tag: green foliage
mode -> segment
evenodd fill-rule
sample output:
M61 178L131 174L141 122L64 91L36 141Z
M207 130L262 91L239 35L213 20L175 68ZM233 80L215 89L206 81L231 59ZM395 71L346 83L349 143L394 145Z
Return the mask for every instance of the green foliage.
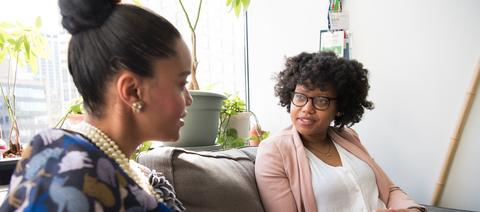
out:
M72 105L70 108L70 111L74 114L83 114L83 108L81 103L79 104Z
M235 95L226 94L227 98L227 99L224 100L222 105L221 114L223 116L232 116L237 114L241 112L245 112L246 110L246 105L244 101L239 97Z
M227 98L223 101L222 108L220 114L220 122L218 131L217 136L217 143L221 144L224 149L230 148L234 148L243 146L245 141L241 138L239 138L236 130L232 128L229 128L229 125L231 117L241 112L246 112L246 104L241 98L236 95L226 94Z
M29 65L35 75L38 69L37 58L47 56L45 49L47 42L43 35L39 31L42 24L41 18L37 17L35 21L35 26L32 27L24 25L20 23L12 24L5 22L0 23L0 62L3 62L7 58L20 66Z
M225 149L235 148L244 146L245 142L243 138L238 137L237 131L233 128L226 128L228 129L224 129L224 133L219 133L218 137L217 138L217 143L218 143Z
M242 11L242 6L244 11L246 11L247 10L250 3L250 0L227 0L226 2L228 7L230 7L234 10L235 14L237 17L239 16L241 11Z
M47 42L43 35L40 32L40 28L42 24L40 16L39 18L38 16L33 27L27 26L20 23L13 24L6 22L0 23L0 63L1 63L8 59L8 70L6 86L4 86L4 83L0 82L0 90L12 124L10 131L10 136L8 140L10 141L10 149L20 149L19 132L16 116L16 108L15 91L18 66L23 66L28 65L34 74L36 74L38 69L37 59L41 57L46 57L46 51L45 51ZM21 152L11 152L14 154L18 154ZM17 147L12 148L13 144Z
M83 107L83 98L79 97L79 98L73 100L69 107L69 108L66 113L62 116L55 126L54 128L62 128L63 124L70 114L85 114L85 111Z
M153 142L151 141L147 141L143 143L139 146L137 148L133 154L132 154L130 158L131 160L135 160L135 162L140 154L141 153L149 150Z
M70 112L74 114L84 114L85 112L84 108L83 107L83 98L81 97L78 98L73 100L73 101L69 109Z
M259 135L252 135L252 136L248 138L248 140L259 141L259 142L267 138L268 138L268 137L270 133L269 131L265 131L261 130L258 134L261 134Z

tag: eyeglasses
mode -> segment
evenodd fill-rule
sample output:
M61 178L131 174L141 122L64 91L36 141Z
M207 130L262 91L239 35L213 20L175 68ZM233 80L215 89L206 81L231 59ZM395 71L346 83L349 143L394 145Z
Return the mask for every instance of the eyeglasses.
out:
M330 104L330 101L334 101L338 99L336 98L321 96L309 97L301 93L294 92L293 95L292 101L293 105L297 106L298 107L302 107L306 105L311 98L313 105L315 109L322 111L327 110Z

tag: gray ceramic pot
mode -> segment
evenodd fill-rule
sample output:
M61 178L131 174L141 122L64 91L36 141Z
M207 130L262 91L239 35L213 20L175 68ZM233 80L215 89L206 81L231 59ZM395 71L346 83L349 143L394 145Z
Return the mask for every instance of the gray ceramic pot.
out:
M163 142L163 145L167 146L184 147L196 147L211 146L215 145L215 141L218 129L220 112L223 100L227 98L224 95L216 93L203 91L189 91L193 99L193 104L186 109L188 113L184 120L185 124L180 131L180 137L178 141L174 142Z

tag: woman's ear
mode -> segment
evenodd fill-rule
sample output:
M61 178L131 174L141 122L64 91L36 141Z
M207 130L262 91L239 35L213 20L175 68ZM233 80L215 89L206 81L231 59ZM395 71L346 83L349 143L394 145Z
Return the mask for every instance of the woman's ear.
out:
M134 103L142 100L142 89L143 89L141 85L142 79L137 75L129 71L124 70L120 72L117 78L116 83L117 92L120 99L123 102L129 106L132 106Z

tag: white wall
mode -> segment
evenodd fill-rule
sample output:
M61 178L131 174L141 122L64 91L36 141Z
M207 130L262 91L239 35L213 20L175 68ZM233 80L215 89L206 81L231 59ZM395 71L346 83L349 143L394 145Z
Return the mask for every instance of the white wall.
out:
M376 107L373 111L367 112L362 122L354 127L359 133L364 143L379 163L396 183L404 188L413 198L422 203L430 204L443 161L472 77L475 64L480 57L480 1L472 0L449 1L445 0L406 1L376 0L351 1L347 0L344 4L344 11L350 12L350 26L353 37L352 50L352 57L363 63L370 71L371 92L370 97ZM259 115L265 129L277 132L289 123L288 114L277 105L278 100L273 95L273 87L272 74L282 69L284 61L283 55L292 56L302 51L318 51L319 30L326 28L326 14L328 1L269 1L253 1L249 13L251 96L252 109ZM476 194L480 189L480 168L477 164L480 159L480 95L473 106L445 191L441 206L472 210L480 210L480 203Z
M273 89L274 83L272 79L274 73L278 73L283 68L286 56L292 56L300 53L303 51L318 51L319 47L319 30L327 27L327 14L321 11L328 10L328 1L308 0L297 1L285 0L262 0L258 1L252 1L249 10L248 19L249 41L250 85L250 92L251 110L256 113L262 126L267 130L274 132L278 131L289 124L289 116L285 109L278 105L278 100L274 95Z

